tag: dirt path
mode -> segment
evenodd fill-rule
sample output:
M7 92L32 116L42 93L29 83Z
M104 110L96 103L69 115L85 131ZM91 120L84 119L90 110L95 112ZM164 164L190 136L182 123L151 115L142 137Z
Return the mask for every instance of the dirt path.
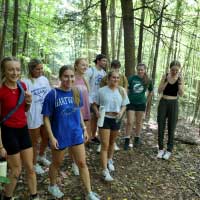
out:
M91 148L87 149L87 161L91 174L93 190L100 194L102 200L196 200L200 199L200 179L199 175L200 163L200 146L177 143L176 141L173 155L169 161L155 159L157 151L155 131L156 126L152 123L149 128L147 125L143 131L143 145L139 148L134 148L128 151L122 150L123 143L122 136L118 138L118 143L121 149L120 151L116 152L114 158L116 170L113 174L114 182L110 183L105 183L101 178L101 174L99 158L99 154L96 153L96 146L92 144ZM60 186L65 193L64 200L84 200L84 191L78 177L71 174L71 162L67 156L66 157L61 170L67 172L67 177L60 179ZM44 176L38 176L38 189L42 200L49 199L47 200L54 199L48 194L47 189L49 183L48 174L47 172ZM20 182L18 185L16 193L16 199L27 199L27 188L24 183L24 178L21 178Z

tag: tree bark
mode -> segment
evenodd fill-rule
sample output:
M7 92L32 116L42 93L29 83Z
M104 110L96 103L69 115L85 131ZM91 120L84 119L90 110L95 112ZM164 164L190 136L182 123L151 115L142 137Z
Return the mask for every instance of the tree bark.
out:
M133 22L134 17L133 8L133 4L132 0L121 0L122 14L123 19L124 35L124 43L125 61L125 73L127 77L135 73L135 46L134 27L134 20Z
M159 50L159 47L161 35L162 25L163 17L165 6L165 0L164 0L162 8L160 15L159 25L158 26L158 30L156 44L155 52L154 57L153 67L152 74L152 79L154 85L155 82L156 74L157 62Z
M118 34L117 50L117 60L119 60L120 56L121 45L122 37L122 31L123 25L123 21L121 18L120 23Z
M105 0L101 0L101 53L107 56L108 58L108 29L107 14L107 1Z
M18 39L18 20L19 8L19 4L18 0L14 0L14 9L13 24L13 39L12 52L12 56L16 56L17 55Z
M110 7L110 22L111 38L111 48L112 56L112 60L115 59L116 54L115 45L115 0L111 0Z
M141 15L141 19L139 33L139 39L138 52L137 59L138 63L141 63L142 61L142 55L143 39L144 26L145 12L145 4L146 0L141 0L142 8Z
M2 7L4 7L3 16L3 22L2 31L0 43L0 60L3 58L5 41L7 29L8 16L9 8L9 0L5 0L4 4L5 3L6 4Z

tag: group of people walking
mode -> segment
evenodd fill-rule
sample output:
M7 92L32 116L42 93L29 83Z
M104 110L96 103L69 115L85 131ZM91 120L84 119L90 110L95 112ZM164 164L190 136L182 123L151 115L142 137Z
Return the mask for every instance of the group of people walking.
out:
M4 200L12 198L23 164L27 174L27 181L30 193L30 199L38 200L36 174L42 174L46 171L41 167L44 165L49 166L49 172L50 184L47 189L55 198L62 198L64 194L57 184L57 177L67 148L72 159L72 167L76 169L76 175L80 174L82 180L85 187L87 200L100 200L99 195L92 191L91 187L90 176L86 161L85 144L94 143L100 144L100 158L102 170L102 176L104 180L109 182L114 180L112 173L115 169L113 158L117 135L119 134L122 118L127 114L126 132L124 138L124 150L128 150L130 145L130 141L134 136L134 146L137 147L142 144L141 133L147 103L151 99L153 92L153 85L146 72L146 65L142 63L137 64L137 74L131 76L127 79L124 75L119 72L121 64L117 59L111 62L110 72L106 73L107 59L105 55L99 53L94 60L95 66L88 68L87 60L83 58L78 58L75 62L73 66L67 65L62 66L59 71L59 78L60 82L59 86L55 88L51 88L48 80L43 74L43 66L41 61L37 59L32 59L28 64L29 76L21 80L21 68L20 63L16 58L10 57L5 57L1 62L1 76L0 99L1 111L0 156L6 157L9 167L9 175L10 183L6 185L3 195ZM173 149L173 138L178 115L178 96L183 96L183 81L180 75L180 63L174 60L170 65L170 72L164 75L159 85L158 92L163 94L160 100L158 108L158 151L157 158L169 159ZM168 138L167 149L165 152L163 143L166 120L168 124ZM46 158L45 151L48 145L49 140L51 151L51 161ZM101 126L99 121L103 119ZM133 124L135 127L133 135Z

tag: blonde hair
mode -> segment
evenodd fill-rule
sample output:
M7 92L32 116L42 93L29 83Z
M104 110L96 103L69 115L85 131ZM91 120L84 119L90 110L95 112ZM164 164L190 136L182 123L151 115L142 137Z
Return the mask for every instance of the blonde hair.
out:
M75 60L74 67L75 71L77 71L77 68L79 64L82 60L86 61L86 59L84 58L78 58ZM84 82L86 86L88 91L89 91L89 84L87 80L86 80L84 76L82 77Z
M5 70L6 64L7 62L12 61L19 62L20 64L20 61L15 57L4 57L1 61L0 65L1 77L0 76L1 80L1 84L6 81L4 80L6 79L5 76Z
M123 88L124 87L119 86L117 87L119 91L119 92L123 99L124 97L125 99L125 92ZM107 79L109 80L113 74L113 73L117 73L119 76L119 73L115 71L111 70L112 71L108 72Z
M80 90L79 92L78 88L74 87L70 88L72 89L73 97L75 103L78 107L80 104ZM70 70L74 72L74 68L70 65L65 65L61 67L59 71L59 78L61 78L63 74L66 70Z

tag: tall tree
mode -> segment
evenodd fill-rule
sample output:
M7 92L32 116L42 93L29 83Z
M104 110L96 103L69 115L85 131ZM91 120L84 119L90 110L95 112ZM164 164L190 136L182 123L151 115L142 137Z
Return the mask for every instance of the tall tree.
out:
M29 20L31 12L31 9L32 5L31 0L30 0L27 8L27 14L26 29L24 35L23 42L22 51L22 55L21 62L23 70L25 73L24 60L24 56L26 55L26 51L28 39L28 34L29 24Z
M164 11L166 7L165 2L165 0L163 2L162 8L160 13L160 17L158 27L157 38L156 42L156 46L155 50L154 59L152 73L152 79L153 83L155 83L155 79L156 73L157 62L159 50L160 41L161 37L161 33L162 27L163 17Z
M121 18L120 22L118 34L118 35L117 39L118 37L117 45L117 60L119 60L120 56L121 45L122 37L122 31L123 25L123 21Z
M14 9L13 24L13 39L12 52L12 56L16 56L17 55L18 39L18 22L19 8L19 4L18 0L14 0Z
M110 5L110 22L111 38L111 48L112 56L112 60L115 59L116 52L115 47L115 0L111 0Z
M139 33L139 39L138 52L137 59L138 63L141 63L142 61L142 54L143 38L144 27L145 13L145 6L146 0L141 0L142 8L141 15L141 19Z
M3 9L3 24L0 40L0 60L1 60L3 56L3 52L5 41L7 29L8 14L9 10L9 0L5 0L4 2Z
M108 29L107 14L107 0L101 0L101 53L107 56L108 58Z
M126 76L130 76L131 74L135 73L135 46L134 27L134 20L133 22L134 17L133 8L133 4L132 0L121 0L122 15L123 19L124 35L124 44L125 62L125 72Z

